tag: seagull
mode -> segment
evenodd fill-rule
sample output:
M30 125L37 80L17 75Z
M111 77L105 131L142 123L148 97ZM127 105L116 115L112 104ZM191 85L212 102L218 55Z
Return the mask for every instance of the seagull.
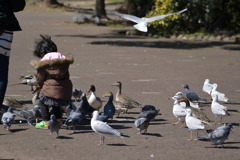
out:
M222 122L222 115L229 115L227 116L231 115L227 112L227 107L218 103L218 96L216 93L212 98L211 108L212 112L215 116L215 124L217 121L217 116L219 116L220 114L221 118L220 122Z
M172 111L174 116L177 118L178 118L178 122L176 122L172 124L170 124L174 126L181 122L181 124L182 124L180 128L182 128L184 123L187 112L186 109L186 104L181 105L181 102L180 104L179 100L183 95L183 93L181 92L177 92L175 96L172 97L173 101L174 99L173 109ZM187 101L188 103L188 100Z
M224 125L219 127L208 133L208 135L204 136L200 136L199 139L201 140L205 140L210 141L214 144L213 145L217 146L218 145L222 145L223 143L228 137L232 128L232 123L227 123L229 124L224 124Z
M218 91L217 90L218 85L216 83L212 84L212 86L213 88L211 94L213 100L213 96L216 95L218 96L218 99L217 100L221 102L228 102L229 99L226 97L224 93L221 93Z
M192 136L192 131L195 130L204 129L205 127L204 128L204 123L203 121L192 116L192 110L190 109L186 109L187 111L186 117L185 118L186 124L189 129L190 131L191 129L191 135L189 140L193 140L193 135ZM198 136L198 130L197 132L197 138ZM194 139L195 140L199 140L198 139Z
M57 138L59 135L59 130L61 127L60 122L57 120L55 115L53 114L52 114L48 123L48 124L50 131L50 135L52 135L54 131L55 132L57 133Z
M100 121L99 118L99 113L96 109L93 113L93 116L91 120L91 127L93 131L99 134L100 134L100 143L97 145L99 146L104 144L105 136L107 135L111 135L116 136L122 138L123 138L123 136L118 130L114 129L104 122Z
M132 21L136 23L138 23L133 27L140 31L145 32L149 31L148 30L147 26L149 22L151 22L161 19L165 18L165 17L173 15L182 13L186 11L188 9L184 9L178 12L168 14L164 15L157 16L149 18L142 17L142 18L137 17L132 15L124 14L114 11L108 11L111 13L118 16L122 17L124 19Z
M203 88L202 88L204 92L207 92L205 93L211 94L213 88L212 84L211 84L209 79L205 79L203 86Z
M185 91L186 96L190 102L206 102L206 99L205 99L200 96L195 92L192 90L190 90L188 84L184 84L186 85L183 85L183 87Z
M24 76L20 76L21 82L17 83L20 84L22 84L31 86L31 91L33 91L33 89L34 91L33 86L36 86L37 82L36 84L37 80L37 79L35 75L28 75Z
M134 121L134 125L137 129L140 132L137 134L142 134L142 130L143 131L144 131L143 133L146 133L149 125L150 124L150 120L151 122L158 114L160 110L159 109L155 110L149 109L151 110L143 111L141 112L138 118Z
M16 115L13 113L13 108L11 107L9 107L7 111L8 112L5 112L2 116L1 120L3 125L5 129L5 130L9 131L12 123L14 122L14 119Z

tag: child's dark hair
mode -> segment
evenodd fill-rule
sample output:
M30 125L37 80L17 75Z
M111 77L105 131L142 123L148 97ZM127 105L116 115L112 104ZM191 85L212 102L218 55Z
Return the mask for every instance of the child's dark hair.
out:
M41 58L41 54L46 54L52 52L57 52L57 45L52 41L50 36L46 35L40 35L41 37L41 39L35 41L35 48L33 52L33 55L39 58Z

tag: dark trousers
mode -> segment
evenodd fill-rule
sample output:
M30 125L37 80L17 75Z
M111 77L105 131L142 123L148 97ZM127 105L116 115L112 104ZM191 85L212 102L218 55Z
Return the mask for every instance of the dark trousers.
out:
M4 98L8 82L8 78L9 62L9 57L7 56L3 56L5 55L0 54L0 105L1 107Z
M41 115L43 121L49 121L50 119L50 115L53 114L55 115L57 119L63 118L62 117L62 111L60 107L51 107L51 108L48 106L41 103L40 105Z

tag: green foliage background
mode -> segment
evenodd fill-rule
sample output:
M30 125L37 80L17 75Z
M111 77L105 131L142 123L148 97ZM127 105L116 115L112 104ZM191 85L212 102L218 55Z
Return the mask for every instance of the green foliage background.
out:
M151 31L159 34L165 36L172 34L190 33L201 32L214 33L218 34L223 31L227 32L231 34L240 33L240 0L156 0L154 4L153 9L149 12L148 17L156 16L175 12L179 11L185 8L189 8L187 11L179 15L170 16L162 20L155 21L150 24Z

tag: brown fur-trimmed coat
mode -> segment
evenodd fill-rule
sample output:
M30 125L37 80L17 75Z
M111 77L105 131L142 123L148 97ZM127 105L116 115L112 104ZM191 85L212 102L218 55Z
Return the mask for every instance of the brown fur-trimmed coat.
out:
M64 59L58 59L46 60L42 61L32 60L30 64L37 70L37 76L36 74L37 80L37 84L40 89L41 89L40 93L48 97L57 99L62 100L71 100L72 94L72 90L73 86L71 81L69 77L70 77L69 72L69 65L73 63L74 61L73 56L69 56Z

